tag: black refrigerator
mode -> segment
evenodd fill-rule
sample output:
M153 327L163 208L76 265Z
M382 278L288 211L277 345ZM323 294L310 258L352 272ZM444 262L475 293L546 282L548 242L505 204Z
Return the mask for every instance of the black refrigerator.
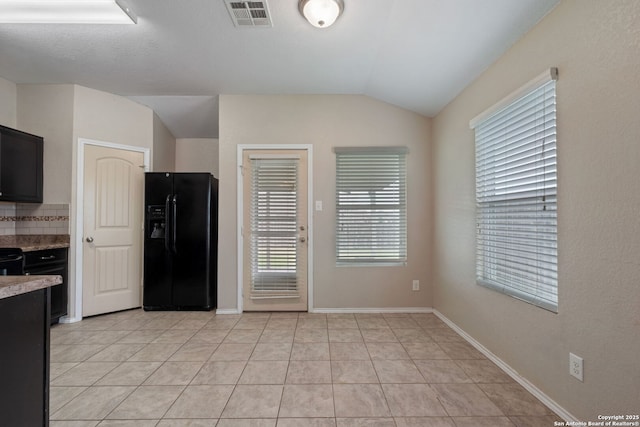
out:
M145 217L143 309L148 310L210 310L217 307L217 256L218 180L208 173L176 173L154 172L145 174Z

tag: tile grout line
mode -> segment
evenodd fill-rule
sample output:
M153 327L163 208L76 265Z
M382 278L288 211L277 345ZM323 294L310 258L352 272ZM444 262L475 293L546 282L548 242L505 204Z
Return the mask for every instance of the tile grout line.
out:
M183 346L179 346L173 353L167 357L167 359L163 361L161 365L160 365L144 380L141 383L134 387L135 388L117 404L114 407L114 408L99 421L99 425L102 421L107 420L112 413L128 398L132 395L143 386L145 381L146 381L166 363L173 354L174 354ZM163 331L156 339L167 331L170 330L170 327L163 330ZM131 356L128 360L132 357L139 352L136 352L135 354ZM146 346L139 350L142 351ZM129 335L131 334L127 334L127 336ZM121 364L124 363L123 361ZM176 324L178 323L177 321ZM183 390L184 392L184 387Z
M254 344L250 354L249 355L242 370L242 371L233 385L231 392L221 410L217 420L216 425L223 419L222 416L230 401L234 394L245 371L246 370L252 355L257 345L257 340ZM236 321L223 340L220 344L221 346L224 342L224 341L235 328L242 318L242 313L237 321ZM264 330L263 328L258 338L258 341ZM270 313L267 319L267 323L271 316Z
M191 379L187 385L183 386L181 391L163 413L156 424L156 426L162 421L169 412L191 384L198 374L203 368L206 361L205 361L198 371ZM143 381L141 385L143 384L168 361L177 353L179 352L182 347L200 331L204 329L204 327L208 321L197 330L194 334L173 353L152 373ZM178 321L176 324L180 322Z
M337 425L338 414L337 413L336 407L335 388L335 384L333 376L333 365L331 355L331 344L329 335L328 324L328 318L327 320L327 336L329 352L329 370L331 383L332 399L333 406L334 420L335 424Z
M249 355L249 360L248 358L241 372L234 384L225 403L222 407L218 416L216 423L217 426L229 402L235 391L240 379L246 368L251 355ZM233 330L240 320L242 316L241 314L240 316L229 330L225 336L222 340L218 345L217 349L213 352L209 359L209 361L213 357L215 353L220 347L224 342L224 341L229 335Z

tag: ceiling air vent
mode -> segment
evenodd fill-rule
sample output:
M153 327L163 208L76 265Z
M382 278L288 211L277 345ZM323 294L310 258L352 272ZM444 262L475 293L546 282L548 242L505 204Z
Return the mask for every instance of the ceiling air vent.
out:
M266 1L240 1L224 0L233 21L236 27L271 27L273 26Z

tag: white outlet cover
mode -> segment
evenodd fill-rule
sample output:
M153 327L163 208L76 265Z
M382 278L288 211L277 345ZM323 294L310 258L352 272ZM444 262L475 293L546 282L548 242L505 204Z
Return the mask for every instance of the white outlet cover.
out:
M323 209L323 202L320 200L316 200L315 203L315 210L318 211L322 211Z
M583 359L580 357L570 352L569 370L570 374L574 377L578 379L579 381L583 381Z

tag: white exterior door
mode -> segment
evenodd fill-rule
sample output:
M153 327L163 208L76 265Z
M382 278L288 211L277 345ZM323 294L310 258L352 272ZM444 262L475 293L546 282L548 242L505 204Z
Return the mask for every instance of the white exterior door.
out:
M242 229L244 250L243 257L243 306L245 311L306 311L308 307L307 297L308 289L308 240L307 187L308 173L306 150L244 150L243 155L243 190L244 220Z
M83 217L84 225L82 309L83 317L137 307L141 306L142 274L142 217L144 174L144 153L92 145L86 145L84 161L84 196Z

